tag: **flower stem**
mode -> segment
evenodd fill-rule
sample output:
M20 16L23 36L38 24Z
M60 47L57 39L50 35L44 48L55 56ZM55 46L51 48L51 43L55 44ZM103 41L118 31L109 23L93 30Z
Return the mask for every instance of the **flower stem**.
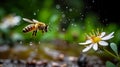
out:
M113 54L109 51L103 48L104 51L109 54L115 58L120 61L120 57Z

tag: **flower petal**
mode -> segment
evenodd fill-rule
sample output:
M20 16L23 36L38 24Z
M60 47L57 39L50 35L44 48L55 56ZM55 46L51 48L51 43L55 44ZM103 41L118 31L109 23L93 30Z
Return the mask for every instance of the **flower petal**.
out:
M95 51L98 50L98 44L96 42L93 46L93 48Z
M91 40L87 40L87 41L83 43L78 43L81 45L89 44L93 42Z
M98 43L102 46L108 46L108 43L105 41L101 41Z
M108 35L102 38L102 40L108 40L114 37L113 34L115 33L113 32Z
M82 52L86 52L91 49L91 47L94 45L92 44L88 46L82 50Z
M101 37L102 37L107 33L103 32L102 32L100 36Z

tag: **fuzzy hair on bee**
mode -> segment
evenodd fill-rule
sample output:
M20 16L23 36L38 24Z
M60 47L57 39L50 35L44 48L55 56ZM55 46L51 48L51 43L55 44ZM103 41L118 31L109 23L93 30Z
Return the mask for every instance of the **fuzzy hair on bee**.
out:
M39 30L43 31L41 32L43 33L48 31L48 25L44 24L46 23L40 22L34 19L32 20L26 19L28 18L23 18L24 22L25 21L30 23L32 23L23 28L23 32L26 33L32 31L33 31L32 35L35 36L36 36L37 31Z

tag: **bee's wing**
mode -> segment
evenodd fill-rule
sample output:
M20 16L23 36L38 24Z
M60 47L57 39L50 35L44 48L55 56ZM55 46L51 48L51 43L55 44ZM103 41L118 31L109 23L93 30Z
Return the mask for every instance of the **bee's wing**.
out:
M26 18L23 18L24 21L31 23L35 23L35 22L30 20Z
M33 19L32 21L36 23L40 21Z

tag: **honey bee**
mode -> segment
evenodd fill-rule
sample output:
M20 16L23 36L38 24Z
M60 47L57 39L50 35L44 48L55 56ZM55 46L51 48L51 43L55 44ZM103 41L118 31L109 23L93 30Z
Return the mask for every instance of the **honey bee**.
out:
M32 20L26 19L28 18L23 18L24 21L31 23L32 24L27 25L24 29L23 27L23 32L26 33L32 31L33 31L32 35L35 36L36 36L37 30L41 30L42 32L43 33L48 31L48 25L44 24L46 23L40 22L34 19Z

